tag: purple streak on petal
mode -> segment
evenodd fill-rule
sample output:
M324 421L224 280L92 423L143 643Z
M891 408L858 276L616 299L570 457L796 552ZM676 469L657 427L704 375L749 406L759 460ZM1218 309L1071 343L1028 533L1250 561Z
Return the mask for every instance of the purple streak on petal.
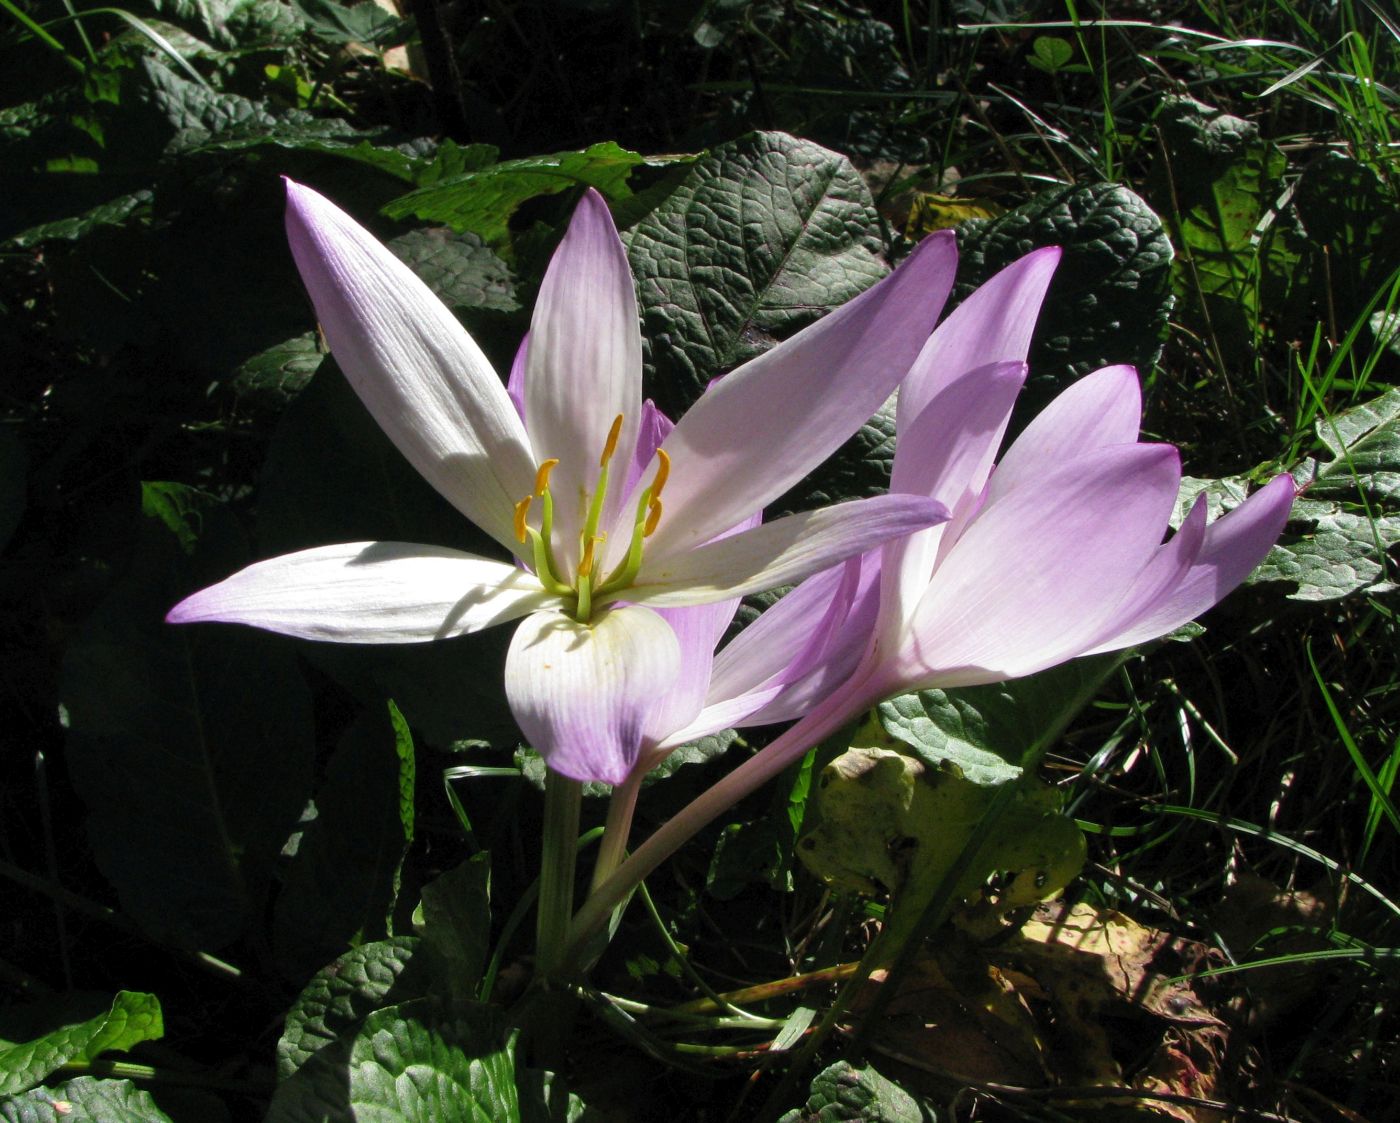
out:
M505 672L507 698L521 731L552 769L574 780L623 783L643 752L651 711L676 680L680 657L676 638L667 622L653 611L633 605L613 608L584 625L557 610L536 613L522 621L510 643Z
M1290 477L1282 474L1207 528L1201 548L1189 570L1177 586L1134 620L1125 621L1113 635L1099 641L1090 653L1122 649L1164 635L1206 611L1239 585L1268 553L1286 525L1296 490Z
M525 421L525 386L530 334L527 330L522 339L513 360L507 385L507 391L510 398L523 422Z
M1035 417L1002 457L992 477L990 500L1019 485L1023 479L1038 476L1067 460L1103 446L1137 442L1141 414L1141 392L1137 373L1131 366L1121 365L1102 368L1072 383Z
M884 402L917 356L949 291L957 261L954 237L941 233L926 239L900 267L872 288L710 387L678 423L664 446L674 462L666 497L668 510L649 546L648 557L683 553L784 492L848 438Z
M344 212L313 191L287 179L286 229L293 255L337 362L375 420L419 473L461 511L513 552L517 547L512 528L514 503L533 485L534 467L525 431L504 387L471 337L415 274Z
M508 564L442 548L394 542L361 542L310 549L258 562L178 603L165 618L172 623L215 621L244 624L287 635L334 642L371 643L427 642L482 629L542 608L553 600L532 576Z
M550 483L555 497L555 552L562 566L572 571L579 558L579 536L588 499L596 489L600 457L617 414L624 417L618 448L623 450L613 470L624 475L628 468L627 451L635 448L641 412L641 342L638 310L629 263L604 199L591 188L583 196L544 277L532 319L524 390L531 443L538 460L559 459ZM610 514L620 508L619 488L613 486L602 527L611 526Z
M1084 652L1156 552L1175 500L1180 472L1177 450L1165 445L1118 445L1099 449L1050 471L984 507L943 561L911 620L897 661L909 686L975 684L1028 674Z
M1039 311L1062 251L1055 246L1027 253L980 286L941 323L919 355L900 391L896 425L902 432L943 388L967 371L991 362L1026 360Z
M625 494L635 504L635 491L644 474L651 465L656 452L674 427L674 423L648 398L643 403L635 453L632 459L626 482ZM623 507L623 516L631 509L630 504Z

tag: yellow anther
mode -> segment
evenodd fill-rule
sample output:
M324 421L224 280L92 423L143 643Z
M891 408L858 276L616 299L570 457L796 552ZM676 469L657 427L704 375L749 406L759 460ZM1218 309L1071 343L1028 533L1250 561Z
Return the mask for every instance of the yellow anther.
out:
M643 530L643 537L650 537L660 520L662 513L662 503L653 496L650 502L646 519Z
M610 429L600 460L600 467L607 465L615 452L624 418L622 414L618 414L615 418Z
M526 521L530 506L533 500L533 496L526 496L515 505L514 512L514 531L518 542L525 543L527 536L527 525Z
M550 473L559 462L558 458L549 458L540 463L537 472L533 494L538 497L543 495L548 486Z
M585 541L582 557L578 565L577 574L580 578L585 578L590 576L593 569L595 545L602 539L598 536L591 536Z
M658 449L656 453L658 460L658 467L652 484L651 491L653 501L658 500L669 476L671 460L669 456L664 450Z

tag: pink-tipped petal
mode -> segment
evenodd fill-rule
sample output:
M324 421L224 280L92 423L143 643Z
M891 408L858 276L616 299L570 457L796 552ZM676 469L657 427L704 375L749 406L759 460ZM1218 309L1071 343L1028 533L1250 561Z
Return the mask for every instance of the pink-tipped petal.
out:
M517 548L512 529L514 505L533 485L534 469L524 428L503 385L471 337L418 277L349 216L313 190L287 180L286 227L292 252L336 361L376 421L413 466L460 511L512 551Z
M784 492L830 454L881 406L906 372L928 336L950 288L956 264L956 243L950 233L927 238L893 274L809 327L713 384L680 420L664 446L674 462L665 502L675 517L662 520L656 543L673 554L698 545Z
M1169 445L1111 445L1059 466L985 507L946 556L906 630L899 658L907 685L969 685L1028 674L1084 652L1157 550L1175 499L1179 478L1179 457Z
M1009 448L992 475L989 502L1029 478L1033 478L1097 447L1137 442L1141 416L1141 390L1136 370L1129 365L1105 367L1081 378L1064 390L1035 417Z
M295 637L346 643L409 643L443 639L509 621L545 606L552 600L534 577L515 566L443 548L395 542L360 542L316 548L257 562L230 577L181 601L165 617L170 623L217 622L240 623Z
M965 299L932 334L901 386L896 422L902 433L938 393L966 371L993 362L1026 360L1042 302L1062 252L1055 246L1032 251L997 273Z
M656 607L701 604L791 584L887 541L946 519L946 508L922 497L887 495L843 503L786 517L738 535L714 541L676 556L648 549L634 584L616 595L621 599Z
M1204 530L1204 539L1191 567L1173 588L1133 618L1121 619L1113 634L1097 643L1090 653L1122 649L1166 634L1209 609L1240 584L1264 558L1286 526L1296 490L1289 475L1281 475Z
M584 512L597 484L600 458L617 415L624 416L617 447L621 452L610 471L625 478L641 419L641 341L639 317L629 263L604 199L590 188L580 201L566 233L547 268L533 314L524 387L530 438L537 459L558 458L550 483L555 497L555 549L561 564L570 571L577 564ZM617 508L622 478L610 486L610 511Z
M642 754L653 709L675 681L681 661L676 636L661 615L636 605L612 608L585 625L559 611L538 612L523 620L511 641L505 669L506 694L513 713L528 742L544 757L549 767L573 780L623 783Z

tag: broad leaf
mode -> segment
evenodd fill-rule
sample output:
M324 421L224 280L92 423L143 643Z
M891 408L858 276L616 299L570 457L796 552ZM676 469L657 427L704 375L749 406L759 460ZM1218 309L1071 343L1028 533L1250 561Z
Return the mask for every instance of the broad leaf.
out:
M1158 217L1139 196L1121 185L1052 188L996 219L967 221L957 228L960 251L959 280L953 296L959 301L1004 266L1036 247L1056 245L1065 251L1040 316L1029 359L1030 375L1018 403L1012 429L1018 429L1069 381L1106 364L1128 363L1149 372L1161 351L1173 302L1171 290L1172 247Z
M154 995L121 990L114 998L110 1011L84 1022L62 1027L34 1040L0 1049L0 1095L12 1095L35 1086L63 1065L72 1062L88 1062L108 1051L127 1051L140 1042L159 1039L164 1033L161 1006Z
M370 708L347 730L326 767L325 778L314 797L316 817L306 828L277 900L273 921L273 938L279 964L291 975L302 977L350 944L386 935L386 916L394 895L395 880L408 844L399 812L400 761L395 750L395 735L386 713Z
M365 944L348 952L315 975L288 1012L282 1035L277 1044L277 1069L279 1078L286 1079L312 1056L342 1036L353 1032L376 1010L428 995L434 983L422 961L413 958L422 946L418 937L398 937Z
M391 218L417 217L426 221L444 224L462 232L474 232L492 246L503 246L509 239L509 221L516 210L526 199L591 185L607 197L624 197L630 193L627 182L633 169L650 161L611 142L601 142L583 150L511 160L450 176L398 198L382 209Z
M466 999L473 994L489 952L491 929L490 891L490 856L483 851L424 886L420 908L415 915L415 925L440 962L446 965L447 982L453 994Z
M1289 596L1301 600L1327 600L1357 593L1386 593L1397 588L1394 556L1387 556L1400 541L1400 389L1390 389L1385 395L1317 423L1318 437L1334 458L1327 461L1308 460L1293 473L1305 490L1293 507L1291 527L1251 577L1250 582L1295 582L1299 588ZM1213 481L1184 481L1183 498L1204 488L1212 507L1224 512L1244 500L1244 480L1228 479Z
M238 937L261 912L273 863L309 793L312 740L310 700L289 644L245 629L212 625L177 627L163 623L163 615L184 595L233 571L248 560L240 532L224 508L196 491L165 485L144 524L129 570L69 644L59 692L67 727L67 765L76 789L88 809L87 830L98 865L116 888L126 911L156 937L188 948L218 947Z
M764 351L867 288L888 270L881 257L880 223L866 185L846 158L809 142L774 133L760 133L722 146L697 161L684 181L659 207L627 232L628 253L638 282L646 355L646 391L670 417L679 417L712 379Z
M111 1080L82 1076L51 1087L33 1089L26 1093L0 1101L0 1119L7 1123L171 1123L169 1117L159 1109L149 1093L126 1080Z

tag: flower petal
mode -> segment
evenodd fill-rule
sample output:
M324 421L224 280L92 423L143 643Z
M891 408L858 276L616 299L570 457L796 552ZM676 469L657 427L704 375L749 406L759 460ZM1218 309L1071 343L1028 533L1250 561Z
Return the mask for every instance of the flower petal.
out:
M565 235L547 267L532 318L524 388L530 438L536 459L556 458L560 461L551 478L556 520L554 547L561 564L571 572L578 560L580 534L589 499L597 487L600 457L615 419L620 413L624 419L617 447L623 451L613 471L626 473L629 451L635 447L641 413L641 342L639 317L629 263L605 201L595 190L588 189L579 203ZM619 508L621 479L611 487L609 511Z
M899 655L908 685L971 685L1027 674L1084 652L1158 548L1175 499L1180 473L1177 450L1165 445L1112 445L1071 461L985 506L945 558L907 627Z
M555 771L575 780L623 783L641 755L651 712L676 679L680 657L676 636L662 617L648 609L630 605L613 608L584 625L558 610L536 613L522 621L511 641L505 669L506 692L511 709L527 740Z
M700 604L790 584L894 538L947 519L947 510L936 502L917 496L887 495L852 501L789 516L738 535L714 541L676 557L648 549L634 584L615 595L630 602L664 606Z
M990 362L1026 360L1042 302L1062 252L1055 246L1027 253L977 288L938 326L901 385L896 422L901 433L918 417L937 394L966 371Z
M673 461L666 497L667 512L654 538L672 554L702 544L782 493L838 447L881 406L907 371L929 334L951 286L956 263L956 243L951 235L937 234L923 241L899 268L864 293L712 385L677 424L664 446Z
M747 698L747 712L729 714L728 724L759 725L788 720L806 713L853 674L868 646L878 607L880 576L880 551L870 551L838 568L809 579L767 611L720 654L703 719L713 710L732 709ZM758 689L747 685L757 680L763 684Z
M1141 419L1141 392L1137 373L1131 366L1119 365L1100 369L1072 383L1035 417L1005 453L992 476L988 503L1025 480L1055 469L1060 464L1101 446L1136 443Z
M898 434L890 491L928 496L944 504L955 515L968 512L982 491L1008 423L1012 407L1027 375L1025 362L1013 361L981 365L944 384L922 412ZM951 521L885 544L879 633L887 638L910 615L929 584L942 542L955 526Z
M300 638L352 643L402 643L431 641L478 630L533 612L555 601L532 576L516 566L448 549L397 542L361 542L314 548L254 563L220 583L193 594L172 609L165 618L172 623L215 621L245 624Z
M1208 610L1242 582L1264 558L1286 525L1296 491L1291 477L1281 475L1205 529L1203 542L1185 576L1169 591L1130 619L1120 619L1114 634L1100 641L1088 654L1120 649L1162 636Z
M291 250L336 361L376 421L418 472L470 519L514 552L513 507L533 485L534 467L523 425L504 387L471 337L418 277L349 216L314 191L288 180L286 224Z

